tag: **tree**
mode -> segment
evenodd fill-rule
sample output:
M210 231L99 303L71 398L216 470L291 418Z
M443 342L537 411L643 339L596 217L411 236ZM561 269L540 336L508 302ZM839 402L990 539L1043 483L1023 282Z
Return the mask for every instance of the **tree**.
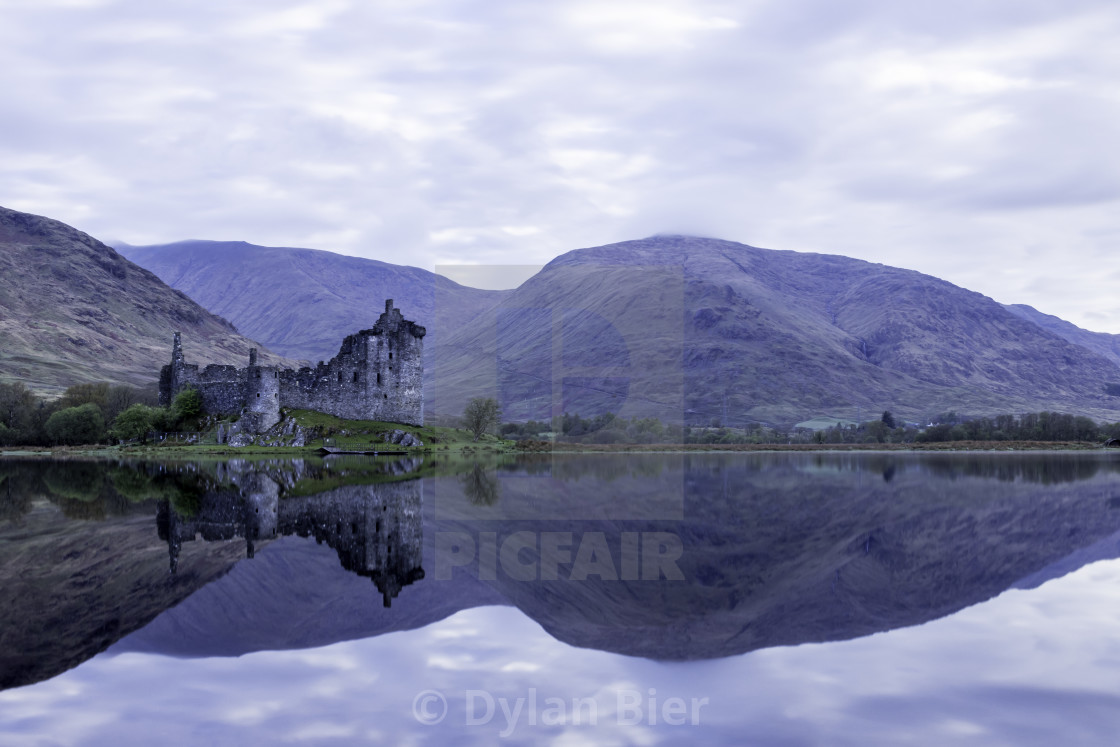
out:
M466 429L473 433L473 441L478 441L482 434L501 421L501 409L496 399L476 397L470 400L465 409L463 418Z
M142 404L154 407L158 401L158 396L148 389L123 385L114 385L108 389L104 411L107 422L111 422L122 412L135 404Z
M197 390L193 388L187 388L180 391L175 397L171 409L178 421L182 422L193 418L197 418L202 412L202 400L201 396Z
M864 429L866 434L863 440L864 443L870 443L875 442L880 443L884 443L888 434L888 425L884 420L868 422Z
M887 428L894 429L896 426L896 422L894 417L892 413L888 410L883 412L881 418L881 422L885 424Z
M121 441L139 439L141 443L146 443L148 433L152 430L157 414L155 409L142 404L134 404L120 413L114 422L112 429L112 435Z
M71 385L65 392L59 402L59 406L64 409L76 407L90 403L96 404L104 415L111 386L108 382L96 382Z
M62 409L50 415L45 424L46 434L53 443L62 444L89 444L99 442L104 435L105 427L101 410L95 403L88 403L80 406Z
M21 382L9 384L0 383L0 422L14 431L26 429L30 424L33 412L37 405L37 400L33 393Z

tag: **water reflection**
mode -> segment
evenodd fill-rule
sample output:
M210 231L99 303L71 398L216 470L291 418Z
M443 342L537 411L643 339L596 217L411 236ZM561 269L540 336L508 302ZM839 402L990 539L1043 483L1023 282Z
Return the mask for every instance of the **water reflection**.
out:
M424 577L421 561L422 538L420 482L407 481L368 485L348 485L306 496L293 496L280 500L281 484L267 474L247 471L239 476L239 489L204 492L188 507L165 500L160 504L157 520L159 537L168 543L171 573L177 572L182 545L199 537L208 542L244 538L247 558L254 558L256 542L291 535L311 537L335 550L343 569L372 580L382 596L384 607L389 607L402 588Z
M575 645L658 659L718 658L771 646L846 639L936 619L997 595L1012 584L1120 531L1120 512L1116 512L1120 465L1108 454L750 454L566 455L496 468L499 501L481 502L470 491L473 481L433 478L432 563L435 584L482 583L494 588L557 638Z
M578 646L662 660L717 658L772 646L847 639L933 620L992 597L1025 578L1043 578L1079 567L1086 551L1120 531L1120 464L1112 454L689 454L503 455L492 460L412 459L389 461L364 458L166 463L0 461L0 565L5 589L29 602L1 619L9 686L48 676L87 657L165 613L119 646L189 656L318 645L426 624L483 602L513 604L558 639ZM388 614L379 617L363 604L365 593L339 576L370 578ZM288 535L328 546L338 562L313 560ZM275 624L280 619L314 621L314 632ZM22 582L46 567L50 583ZM347 612L323 616L324 606Z
M922 474L948 479L974 477L1009 482L1035 483L1044 485L1074 482L1090 479L1099 474L1120 472L1120 461L1107 454L1058 451L1046 453L1035 452L1017 453L1000 452L984 453L939 453L935 452L866 454L850 453L839 454L819 453L814 455L806 469L847 471L865 473L879 473L887 483L899 472ZM758 455L762 458L755 463L761 469L774 455Z

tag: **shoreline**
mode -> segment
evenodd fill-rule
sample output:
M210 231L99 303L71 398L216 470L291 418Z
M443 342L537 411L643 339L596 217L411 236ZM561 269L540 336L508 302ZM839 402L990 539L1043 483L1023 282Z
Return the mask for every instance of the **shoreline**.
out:
M1099 443L1077 442L1003 441L957 441L951 442L838 444L595 444L536 442L527 447L506 441L485 443L453 449L453 454L468 456L475 452L483 454L677 453L779 453L783 452L854 453L890 453L949 452L962 453L1083 452L1112 450ZM37 457L95 456L117 458L157 458L161 455L180 457L194 455L211 457L286 456L295 458L322 455L318 447L268 447L158 446L139 449L110 446L85 447L13 447L0 450L0 458ZM414 448L406 451L409 456L449 456L450 449Z

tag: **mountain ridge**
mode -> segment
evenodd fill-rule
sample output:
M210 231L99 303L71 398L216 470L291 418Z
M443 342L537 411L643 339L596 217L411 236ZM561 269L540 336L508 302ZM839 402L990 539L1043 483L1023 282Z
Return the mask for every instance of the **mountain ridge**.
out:
M707 425L710 418L737 424L751 420L791 423L810 413L853 416L888 409L916 419L952 409L977 415L1061 408L1113 420L1120 412L1120 400L1105 394L1104 385L1120 376L1114 362L1015 315L986 296L921 273L839 256L763 249L730 241L671 235L575 250L561 255L501 302L514 309L576 304L590 314L616 318L640 307L643 319L624 321L630 344L642 345L643 322L662 312L657 303L645 303L658 289L655 269L680 268L683 358L674 392L682 400L686 423ZM482 331L450 341L451 358L441 363L447 391L487 389L500 393L518 389L509 370L496 372L486 359L532 360L531 342L496 355L497 341ZM595 414L608 404L573 392L563 410ZM584 358L595 358L584 329L575 324L568 338ZM636 370L630 381L630 390L655 391L649 372ZM547 355L521 371L527 379L549 376ZM524 409L523 416L540 417L548 387L538 387L535 404ZM550 334L544 322L524 336L542 339ZM464 397L460 394L439 409L454 412ZM648 408L632 407L630 415L658 414ZM531 399L524 384L514 399ZM663 376L674 363L670 360L657 373ZM602 276L613 276L614 284L601 284ZM662 320L666 334L672 322Z
M507 292L472 289L420 268L337 254L323 250L292 247L264 247L240 241L190 240L168 244L145 246L120 245L121 252L216 313L239 320L239 329L285 355L315 361L333 358L343 337L373 323L388 298L393 298L406 317L428 327L434 345L447 329L469 323L473 316ZM313 310L314 324L307 325L308 310Z
M170 359L172 333L181 330L186 354L193 361L244 365L250 348L259 347L262 359L275 363L293 364L238 333L233 323L210 312L181 292L166 285L148 270L127 260L106 244L57 220L0 207L0 372L0 381L20 381L43 393L57 392L73 384L94 381L146 386L158 380L160 364Z
M1069 341L1086 348L1120 365L1120 335L1087 330L1056 316L1038 310L1028 304L1001 304L1010 312L1058 335Z
M471 396L496 396L511 419L548 418L559 411L649 416L696 425L760 422L791 424L819 414L852 418L888 409L914 421L951 410L978 415L1054 409L1110 420L1120 419L1120 400L1105 391L1120 379L1118 362L1066 330L1049 328L981 294L919 272L836 255L765 249L721 239L664 234L649 238L566 251L513 291L478 291L418 269L317 250L261 247L243 242L192 242L124 249L170 282L285 353L312 352L306 338L335 341L334 329L380 294L395 297L399 307L428 326L433 338L426 352L428 412L455 415ZM314 288L298 288L297 277L312 277Z

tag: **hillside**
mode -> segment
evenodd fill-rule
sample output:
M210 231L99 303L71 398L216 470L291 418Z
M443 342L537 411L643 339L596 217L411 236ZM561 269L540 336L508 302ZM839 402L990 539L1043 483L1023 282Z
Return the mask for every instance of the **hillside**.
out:
M102 381L145 386L157 382L161 365L170 360L172 333L181 330L185 353L191 362L245 365L249 349L260 345L240 335L231 323L218 317L97 240L59 221L0 208L0 382L20 381L41 392L56 392L78 382ZM263 358L276 362L284 361L262 350Z
M448 340L435 364L435 397L428 411L458 412L468 397L487 391L502 399L508 414L520 418L548 416L552 402L560 402L563 410L587 415L605 411L706 424L714 420L735 426L753 420L789 424L817 415L874 417L886 408L915 421L950 409L974 415L1055 409L1111 420L1120 419L1120 397L1105 395L1105 384L1120 381L1120 369L1111 361L1006 310L992 299L920 273L838 256L767 250L727 241L683 236L656 237L570 252L558 258L508 296L479 323Z
M1004 308L1022 318L1028 320L1068 341L1090 350L1120 366L1120 335L1088 331L1058 317L1044 313L1028 305L1022 304L1005 305Z
M1003 307L991 299L927 275L838 256L761 249L729 241L681 236L656 237L566 253L514 291L476 291L420 269L312 250L258 247L240 242L187 242L155 247L122 247L122 251L275 350L316 360L335 355L337 343L392 297L407 315L426 325L426 412L456 415L471 396L498 396L509 419L546 418L559 411L649 416L691 424L764 422L789 425L819 415L867 419L889 409L907 420L922 420L950 410L973 415L1054 409L1110 420L1120 420L1120 398L1105 394L1107 384L1120 383L1120 369L1101 347Z
M244 242L187 241L154 246L119 246L121 253L217 314L234 321L239 330L283 355L315 361L333 358L343 337L372 324L383 309L386 298L393 298L406 317L427 327L431 338L425 342L429 348L508 294L504 291L488 291L469 288L422 269L309 249L254 246Z

